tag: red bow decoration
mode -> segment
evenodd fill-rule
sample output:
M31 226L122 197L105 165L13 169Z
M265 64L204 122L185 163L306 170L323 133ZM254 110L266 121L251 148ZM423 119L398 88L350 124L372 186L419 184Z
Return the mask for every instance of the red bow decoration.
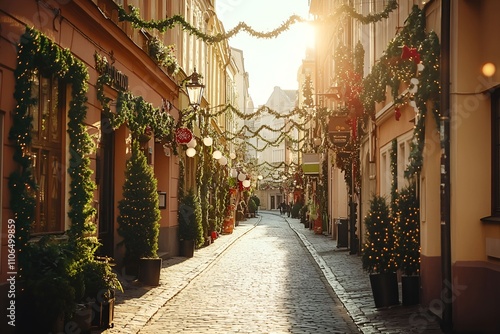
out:
M420 56L416 48L408 48L407 46L403 46L401 57L401 59L412 59L415 63L416 64L420 63Z
M395 117L396 121L400 121L399 120L401 116L401 112L399 107L396 107L395 110Z

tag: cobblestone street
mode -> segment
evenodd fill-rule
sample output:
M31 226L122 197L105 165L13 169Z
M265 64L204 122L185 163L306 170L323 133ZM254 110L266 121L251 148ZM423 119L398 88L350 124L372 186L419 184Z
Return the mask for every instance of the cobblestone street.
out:
M126 292L118 293L115 311L114 327L104 331L105 334L160 333L330 333L401 334L413 333L440 334L439 320L421 306L398 306L375 309L368 274L362 270L360 257L336 246L336 241L325 235L318 235L303 226L298 219L286 218L275 212L261 212L259 217L240 222L232 234L223 235L210 246L196 250L194 257L189 259L178 257L164 260L159 287L148 287L139 284L130 277L121 277Z
M359 333L354 323L341 303L327 286L311 256L284 218L273 215L265 215L259 225L237 241L203 273L158 311L140 333L308 333Z

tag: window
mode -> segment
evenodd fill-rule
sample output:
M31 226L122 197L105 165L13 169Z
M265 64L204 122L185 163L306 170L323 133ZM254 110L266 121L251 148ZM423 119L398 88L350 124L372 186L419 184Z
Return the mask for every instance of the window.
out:
M380 195L385 197L390 198L391 190L391 186L392 176L390 166L390 155L391 143L390 143L381 148L380 159Z
M407 186L408 186L408 181L405 177L405 170L407 169L409 162L409 156L413 132L409 132L408 134L400 136L398 139L397 168L398 186L398 190L400 190Z
M38 186L36 194L35 223L30 233L41 233L62 232L63 217L62 213L64 168L62 160L62 136L63 94L58 80L52 77L47 77L34 73L32 80L32 96L39 102L30 108L30 113L33 118L32 123L32 142L31 151L35 181Z

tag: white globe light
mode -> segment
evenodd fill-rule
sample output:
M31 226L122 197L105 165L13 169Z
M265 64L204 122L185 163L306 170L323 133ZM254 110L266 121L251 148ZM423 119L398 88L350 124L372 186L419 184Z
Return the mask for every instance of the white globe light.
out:
M195 138L192 138L190 142L187 143L187 147L190 148L195 148L197 144L197 143Z
M194 157L196 155L196 151L195 148L191 147L189 147L186 151L186 155L189 157Z
M205 137L203 140L204 145L207 146L211 146L213 143L213 139L210 137Z
M250 180L244 180L242 183L245 188L251 187L250 186Z
M235 159L236 158L236 154L233 152L231 152L229 157L231 158L229 159Z
M263 176L262 175L258 175L258 179L261 180L263 179Z
M241 181L247 180L246 179L246 175L244 173L240 173L238 176L238 180Z
M231 177L235 178L239 175L238 174L237 170L233 168L232 170L231 168Z
M213 152L213 158L217 160L221 158L222 157L222 153L218 150L217 150Z
M226 157L223 156L218 160L219 164L223 166L227 164L228 161Z

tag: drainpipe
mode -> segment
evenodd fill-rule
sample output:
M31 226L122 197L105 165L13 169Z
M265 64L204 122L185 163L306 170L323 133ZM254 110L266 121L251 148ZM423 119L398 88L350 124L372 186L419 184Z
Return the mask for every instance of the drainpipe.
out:
M441 147L441 194L440 198L441 202L441 254L442 284L441 299L443 307L441 329L446 333L451 332L453 327L452 316L452 287L451 252L450 201L451 194L450 191L450 29L451 18L450 0L442 0L441 17L441 62L440 66L441 70L441 101L442 115L440 125Z

